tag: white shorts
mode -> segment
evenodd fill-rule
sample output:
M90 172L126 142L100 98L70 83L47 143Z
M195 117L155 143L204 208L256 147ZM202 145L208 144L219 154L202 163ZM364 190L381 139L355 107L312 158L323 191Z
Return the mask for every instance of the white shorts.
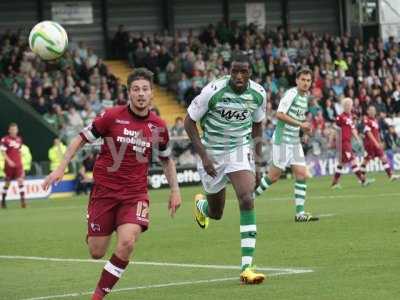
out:
M302 148L301 144L281 144L279 145L273 144L272 151L272 164L279 169L284 170L288 167L294 165L306 166L303 148Z
M214 162L214 166L218 175L214 178L208 175L203 167L202 161L198 157L197 167L205 192L209 194L214 194L220 191L225 188L226 184L229 180L226 174L242 170L246 170L254 172L255 168L254 161L253 151L249 145L245 145L245 146L238 148L232 152L220 155L208 155Z

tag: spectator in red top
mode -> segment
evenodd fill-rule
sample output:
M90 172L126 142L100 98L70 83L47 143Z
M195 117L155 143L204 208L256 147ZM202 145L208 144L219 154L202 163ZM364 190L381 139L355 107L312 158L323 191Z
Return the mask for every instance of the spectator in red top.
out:
M318 110L317 114L313 119L312 123L312 127L313 131L319 129L321 130L321 133L325 128L325 120L323 115L323 111L321 110L322 109Z

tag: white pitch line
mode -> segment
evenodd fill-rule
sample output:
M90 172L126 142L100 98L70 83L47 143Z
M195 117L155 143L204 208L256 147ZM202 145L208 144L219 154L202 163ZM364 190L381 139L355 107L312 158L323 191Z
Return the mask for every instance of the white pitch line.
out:
M205 280L191 281L173 282L169 283L149 285L124 288L116 289L112 290L112 294L120 292L137 290L146 289L152 289L168 287L180 286L187 285L191 285L207 283L223 282L225 281L238 280L238 277L231 277L227 278L222 278ZM84 296L93 294L93 291L88 291L86 292L82 292L66 294L53 295L40 297L23 299L24 300L44 300L49 299L66 298Z
M355 194L350 196L348 195L330 195L312 196L308 196L308 199L331 199L344 198L355 197L359 198L361 197L366 198L370 198L395 196L400 195L400 193L385 193L381 194ZM266 197L267 199L265 200L270 201L281 201L292 200L292 198L288 197L274 197L270 198Z
M158 266L169 267L192 268L219 269L217 270L240 270L240 266L226 265L219 265L197 264L180 263L160 262L151 262L137 261L133 261L129 264L139 265ZM0 259L17 260L32 260L39 261L62 262L101 263L106 263L106 260L81 259L69 258L55 258L47 257L25 256L20 256L0 255ZM267 267L258 267L257 269L261 271L267 271L288 272L292 274L305 273L314 272L310 269L296 268L297 269L291 268Z
M192 281L186 281L140 286L116 289L112 291L112 293L137 290L169 287L178 286L199 284L238 280L238 277L229 277L227 278L222 278L202 280ZM202 268L226 270L237 270L241 267L229 265L210 265L178 263L154 262L131 262L131 264L157 266L193 268ZM36 257L34 256L20 256L0 255L0 259L15 260L32 260L39 261L62 262L73 262L96 263L105 263L105 260L80 259L64 258ZM274 271L274 273L268 275L269 277L283 275L300 274L314 272L310 269L302 269L267 267L262 268L258 268L258 270L267 271ZM85 292L78 292L65 294L53 295L32 298L22 299L25 300L43 300L50 299L69 298L90 295L94 292L92 291Z
M327 218L336 216L338 214L331 213L327 213L329 214L321 214L317 215L318 217L323 218Z
M153 289L179 286L200 284L207 283L223 282L228 281L238 280L238 276L235 277L221 278L204 280L175 282L170 283L158 284L143 286L132 287L116 289L113 289L111 293L112 294L120 292L139 290L146 289ZM55 295L32 298L22 299L23 300L42 300L62 298L69 298L89 295L93 294L93 291L89 291L87 292L83 292L64 294ZM296 272L285 271L269 274L266 276L269 277L284 275L299 274L313 272L312 270L296 270Z

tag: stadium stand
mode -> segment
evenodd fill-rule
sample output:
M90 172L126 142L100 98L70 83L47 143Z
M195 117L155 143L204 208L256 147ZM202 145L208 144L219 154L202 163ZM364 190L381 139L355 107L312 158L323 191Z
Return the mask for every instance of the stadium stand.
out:
M121 56L126 59L131 67L147 67L156 74L155 106L171 127L177 117L185 115L184 109L209 81L229 73L229 60L237 53L246 52L251 60L254 80L265 87L269 99L267 117L264 126L266 154L275 123L274 112L285 90L295 84L295 72L299 66L308 65L314 72L313 96L308 117L316 133L312 138L304 137L303 141L306 152L314 154L333 152L335 142L332 122L341 111L340 102L346 96L355 98L354 113L360 121L369 104L376 105L383 128L381 134L387 148L399 148L400 124L400 70L399 45L390 39L387 43L371 38L364 46L359 39L348 36L319 35L301 30L287 34L280 28L264 32L251 25L240 28L234 21L231 27L209 25L196 36L191 29L185 34L178 32L173 37L156 34L145 36L126 31L113 39L124 45ZM123 84L130 69L123 61L104 61L83 44L73 45L57 65L62 71L42 62L29 52L26 44L20 34L7 32L0 37L0 77L1 85L32 106L51 125L59 131L61 138L66 142L104 108L127 102Z
M218 77L228 74L230 58L240 52L247 53L252 62L253 79L264 86L268 94L269 106L267 119L264 127L267 144L270 140L275 122L274 111L277 107L280 99L287 88L295 85L295 72L301 66L309 66L313 71L315 78L312 91L313 99L310 105L309 120L317 134L310 138L304 137L305 150L310 150L316 155L320 153L328 153L334 149L334 132L332 124L336 116L341 113L340 101L345 97L355 98L354 113L359 123L369 104L375 105L384 128L381 133L383 140L387 140L390 132L397 135L396 140L400 134L400 121L399 45L391 39L385 44L379 39L370 38L364 46L359 39L347 35L341 36L333 36L328 33L321 35L301 29L287 34L280 28L263 32L252 25L240 27L234 21L229 28L221 22L216 26L210 24L196 36L190 28L186 35L179 31L172 37L157 35L145 37L131 32L120 33L115 37L125 50L124 56L132 66L145 66L157 73L158 83L175 93L178 102L187 106L206 84Z

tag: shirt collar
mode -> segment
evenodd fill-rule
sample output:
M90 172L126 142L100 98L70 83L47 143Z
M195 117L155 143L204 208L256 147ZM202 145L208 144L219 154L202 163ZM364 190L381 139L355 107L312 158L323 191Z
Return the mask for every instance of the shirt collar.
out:
M134 112L133 111L130 106L129 104L127 105L128 111L133 117L137 119L144 120L148 118L150 114L150 109L147 115L145 116L141 116L137 114Z

